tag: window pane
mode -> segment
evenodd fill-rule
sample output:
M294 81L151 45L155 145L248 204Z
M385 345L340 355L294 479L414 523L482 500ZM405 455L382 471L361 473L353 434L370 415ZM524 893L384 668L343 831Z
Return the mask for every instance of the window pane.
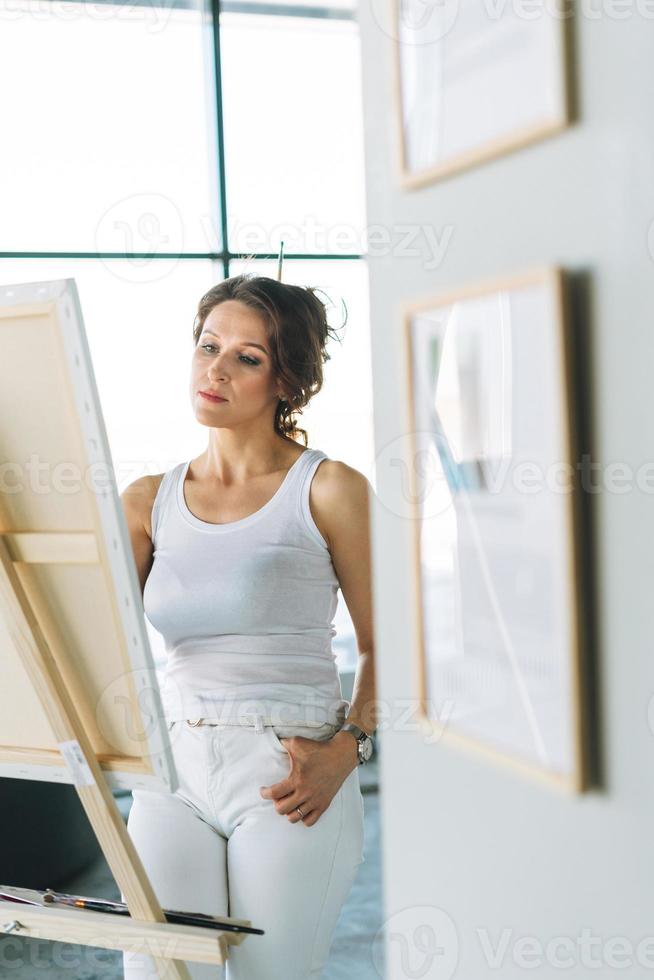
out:
M119 492L142 474L162 472L181 460L192 458L206 447L206 431L194 419L189 392L190 364L193 351L192 327L199 299L211 286L222 279L218 265L208 261L180 260L172 264L164 278L148 282L134 282L130 261L49 259L25 260L0 259L0 282L6 284L73 277L76 281ZM168 260L156 260L163 265Z
M286 252L333 253L364 253L365 200L359 34L356 22L227 13L221 15L221 48L226 160L227 216L230 247L235 252L277 252L282 238Z
M214 167L216 155L211 88L204 73L203 54L209 28L202 28L200 12L151 5L75 3L53 4L15 0L3 18L0 34L0 86L3 92L3 151L0 155L1 250L6 251L63 251L148 252L208 251L217 248L217 206L211 196L217 186Z

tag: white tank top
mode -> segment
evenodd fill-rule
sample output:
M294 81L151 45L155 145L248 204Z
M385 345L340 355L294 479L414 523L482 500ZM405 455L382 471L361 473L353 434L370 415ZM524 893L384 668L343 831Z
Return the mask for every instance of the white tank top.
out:
M310 482L325 452L306 448L293 464L277 492L265 506L241 520L220 524L204 522L191 513L184 498L183 482L191 461L178 464L163 476L152 509L153 564L145 585L143 599L146 616L165 641L167 658L163 677L162 698L167 721L205 717L230 718L244 713L261 715L274 724L343 724L349 703L343 699L332 641L339 584L328 548L310 512L309 499Z

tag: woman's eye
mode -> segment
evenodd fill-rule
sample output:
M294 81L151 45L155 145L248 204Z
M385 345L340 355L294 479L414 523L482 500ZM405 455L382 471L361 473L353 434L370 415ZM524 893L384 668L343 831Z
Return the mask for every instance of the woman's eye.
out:
M256 366L260 363L258 360L251 358L246 355L241 355L241 358L247 363L252 366ZM215 345L210 344L202 345L202 349L206 350L210 348L216 351Z

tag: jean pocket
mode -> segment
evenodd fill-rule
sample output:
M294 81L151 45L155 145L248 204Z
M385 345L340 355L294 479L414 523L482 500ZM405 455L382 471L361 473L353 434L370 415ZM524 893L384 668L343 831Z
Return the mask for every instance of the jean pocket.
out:
M287 738L298 736L323 742L329 740L339 730L339 726L328 723L320 723L322 724L296 725L292 726L280 725L275 726L271 725L265 727L271 732L271 738L276 748L288 753L288 749L281 743L281 738ZM279 730L283 733L280 737Z
M272 725L266 727L266 730L270 733L270 737L273 743L274 747L278 750L288 754L288 749L284 746Z

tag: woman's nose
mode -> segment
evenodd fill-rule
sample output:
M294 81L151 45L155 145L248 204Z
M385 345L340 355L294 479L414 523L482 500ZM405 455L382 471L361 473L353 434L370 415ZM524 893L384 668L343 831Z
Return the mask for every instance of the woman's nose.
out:
M223 378L225 375L225 368L223 367L221 354L212 361L212 362L208 369L208 373L210 377Z

